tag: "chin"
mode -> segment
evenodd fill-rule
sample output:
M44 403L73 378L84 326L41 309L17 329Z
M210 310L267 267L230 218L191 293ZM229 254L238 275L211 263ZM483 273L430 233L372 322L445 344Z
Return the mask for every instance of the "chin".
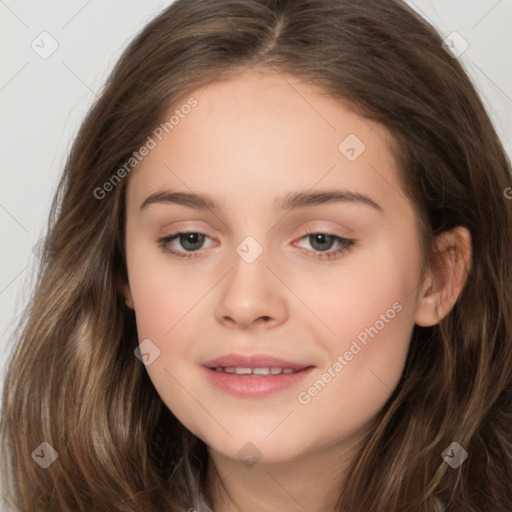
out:
M231 432L234 438L212 439L211 437L207 439L203 439L210 449L224 457L229 458L251 467L256 464L264 464L284 463L289 462L298 457L303 453L305 447L304 438L300 439L287 438L289 442L283 445L282 439L271 439L272 433L268 438L266 433L259 433L259 435L252 435L246 432L239 435L235 432Z

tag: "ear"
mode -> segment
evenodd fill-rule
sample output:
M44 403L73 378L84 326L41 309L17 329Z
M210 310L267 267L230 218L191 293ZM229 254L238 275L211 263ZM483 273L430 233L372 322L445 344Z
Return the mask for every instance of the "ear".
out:
M417 325L426 327L434 325L447 315L457 301L466 281L467 276L471 268L472 254L471 234L465 227L459 226L451 230L442 233L435 239L433 256L421 284L421 291L419 295L415 319Z
M133 300L131 293L130 288L128 283L126 283L122 285L122 292L125 298L125 302L129 309L134 309L134 305Z

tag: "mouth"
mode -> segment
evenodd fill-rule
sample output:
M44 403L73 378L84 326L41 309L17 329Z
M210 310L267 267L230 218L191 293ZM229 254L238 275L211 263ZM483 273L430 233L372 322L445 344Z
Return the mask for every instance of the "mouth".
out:
M241 367L226 367L219 366L215 367L207 367L211 370L221 373L234 374L238 376L245 376L268 377L285 374L286 375L292 374L304 371L312 367L306 367L297 369L280 367L263 367L259 368Z
M202 369L213 388L224 393L241 398L262 398L282 392L287 389L292 389L313 372L315 366L287 361L268 356L244 356L231 354L203 364Z
M203 366L219 371L223 371L227 373L236 373L240 375L248 374L253 372L258 375L275 375L283 373L291 373L297 370L301 370L312 366L308 363L303 363L287 360L264 354L257 354L249 355L237 353L231 353L203 363Z

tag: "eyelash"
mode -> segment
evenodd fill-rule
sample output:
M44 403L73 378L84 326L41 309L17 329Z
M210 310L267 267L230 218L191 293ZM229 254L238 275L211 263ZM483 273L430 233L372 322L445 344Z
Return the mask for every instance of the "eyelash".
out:
M331 260L350 250L358 240L350 239L325 232L312 230L308 230L299 240L301 240L313 234L320 234L335 238L333 242L343 244L337 249L330 252L322 252L307 250L308 253L313 253L315 257L321 260ZM173 240L178 239L181 235L194 234L199 234L207 237L208 236L196 231L181 231L158 239L157 242L164 252L169 253L174 257L182 259L192 259L200 256L200 250L187 253L183 253L169 248L170 244Z

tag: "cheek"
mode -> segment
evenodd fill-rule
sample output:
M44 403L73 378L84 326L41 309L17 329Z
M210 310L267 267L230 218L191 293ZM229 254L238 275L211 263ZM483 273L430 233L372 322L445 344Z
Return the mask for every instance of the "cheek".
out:
M148 250L143 250L143 243L129 251L128 263L130 288L134 302L139 340L149 338L164 346L173 336L174 332L182 328L187 323L182 321L195 315L194 308L205 294L209 288L204 278L200 279L186 266L170 260L163 254L159 254L153 247Z
M190 363L194 358L194 344L189 342L197 335L197 329L201 321L201 300L212 286L211 279L199 278L175 263L171 266L164 256L148 257L146 251L135 249L129 255L128 261L130 288L134 303L139 344L145 342L154 355L151 364L146 366L146 370L157 392L171 411L184 411L187 416L189 407L183 406L191 401L188 392L194 392L189 381ZM180 421L187 421L188 416L182 417Z
M334 417L347 417L347 412L356 421L368 420L380 410L397 386L402 374L414 325L414 291L417 285L417 267L415 263L420 256L412 251L404 251L408 258L397 256L396 251L384 248L374 253L372 265L360 259L361 266L346 276L344 287L337 292L337 298L330 310L332 326L337 336L324 337L326 351L329 355L319 379L309 389L305 387L302 403L314 404L314 409L330 408Z
M369 301L367 295L355 296L352 302L346 302L346 310L335 325L337 336L323 337L327 355L322 366L313 380L304 383L297 396L299 407L298 421L313 426L318 417L324 417L327 422L324 433L325 438L339 439L357 432L377 415L396 388L403 372L414 322L414 310L409 304L396 300L400 295L401 288L392 289L384 287L379 290L373 290L373 297Z
M391 323L396 328L409 330L412 320L415 295L411 293L417 288L418 280L417 261L419 261L419 252L412 247L407 247L400 253L389 243L381 243L373 246L371 251L361 251L335 268L328 271L303 278L301 284L296 286L300 291L304 300L330 330L332 336L323 336L331 352L343 350L351 344L346 341L352 339L365 330L377 323L378 331L389 332ZM399 317L408 319L402 324L394 319ZM403 310L397 315L397 309Z
M402 374L407 355L412 328L411 323L408 319L406 310L402 308L388 324L383 321L374 322L361 329L358 334L345 342L340 350L333 350L332 362L324 369L324 373L313 385L314 389L306 390L310 396L316 394L314 407L318 410L329 407L333 416L348 419L348 426L353 422L355 427L370 419L380 411L397 386Z
M193 306L198 299L193 290L176 288L176 280L172 281L162 273L160 277L155 266L151 268L139 267L140 273L134 271L131 286L134 299L137 330L139 342L149 346L155 355L150 364L146 366L147 373L156 391L169 410L180 412L179 419L183 422L190 422L190 396L185 390L192 392L187 376L187 367L184 363L191 360L191 346L189 342L194 325L197 325L197 319L193 320L194 311Z

